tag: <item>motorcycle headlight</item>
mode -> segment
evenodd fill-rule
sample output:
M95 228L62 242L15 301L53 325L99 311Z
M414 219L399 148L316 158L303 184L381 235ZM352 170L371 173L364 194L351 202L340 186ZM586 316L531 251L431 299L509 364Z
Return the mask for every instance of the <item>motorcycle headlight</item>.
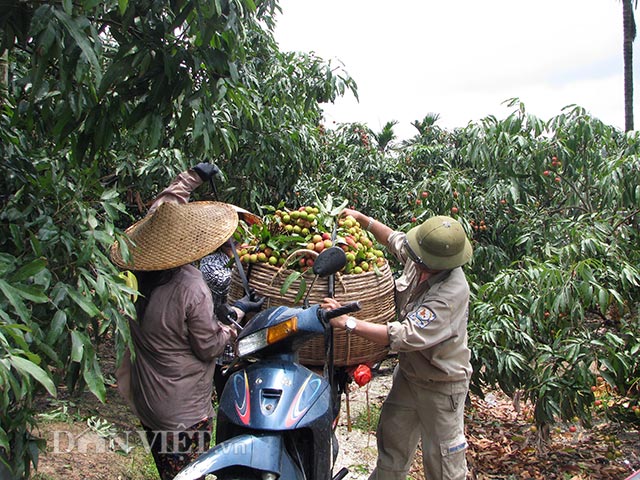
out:
M239 356L244 356L257 352L266 347L282 340L294 334L297 330L297 317L293 317L283 322L278 324L255 332L238 340L237 347Z

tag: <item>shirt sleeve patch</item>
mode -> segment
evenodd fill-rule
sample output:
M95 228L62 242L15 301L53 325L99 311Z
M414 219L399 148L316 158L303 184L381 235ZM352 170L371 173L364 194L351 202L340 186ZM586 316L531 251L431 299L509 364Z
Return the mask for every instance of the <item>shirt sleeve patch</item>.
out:
M419 309L409 314L409 320L417 327L423 329L427 327L431 322L437 318L435 313L430 309L426 307L420 307Z

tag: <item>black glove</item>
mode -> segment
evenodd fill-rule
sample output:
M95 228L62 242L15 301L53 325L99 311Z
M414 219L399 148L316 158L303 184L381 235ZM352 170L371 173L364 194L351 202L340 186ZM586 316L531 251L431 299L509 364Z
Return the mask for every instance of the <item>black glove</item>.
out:
M226 325L230 325L234 322L230 321L232 320L237 323L237 318L238 316L236 311L226 303L221 303L215 310L216 319Z
M265 297L259 297L253 288L250 292L240 299L235 302L233 306L243 311L245 314L251 312L256 312L260 310L265 300Z
M209 180L214 176L219 175L220 171L218 167L214 164L206 162L202 162L193 167L193 169L199 176L204 183Z

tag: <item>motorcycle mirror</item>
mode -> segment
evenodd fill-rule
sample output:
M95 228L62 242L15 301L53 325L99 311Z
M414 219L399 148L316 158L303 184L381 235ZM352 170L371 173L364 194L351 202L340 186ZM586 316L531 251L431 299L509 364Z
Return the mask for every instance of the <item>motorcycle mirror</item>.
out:
M332 246L322 251L315 260L312 269L315 275L322 277L337 273L339 271L345 266L347 261L345 252L340 247Z

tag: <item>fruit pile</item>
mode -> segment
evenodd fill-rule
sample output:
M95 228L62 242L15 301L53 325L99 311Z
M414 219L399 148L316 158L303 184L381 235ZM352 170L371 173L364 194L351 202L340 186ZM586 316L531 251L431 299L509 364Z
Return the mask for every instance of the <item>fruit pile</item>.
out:
M245 230L238 249L238 253L243 263L267 263L274 266L303 272L312 267L317 255L325 249L336 245L346 252L347 262L342 273L357 274L378 270L386 261L383 253L374 242L372 235L364 229L352 216L340 217L316 206L303 206L296 210L291 210L284 207L273 209L273 213L264 216L262 225L252 225L250 229ZM335 238L332 237L335 227Z

